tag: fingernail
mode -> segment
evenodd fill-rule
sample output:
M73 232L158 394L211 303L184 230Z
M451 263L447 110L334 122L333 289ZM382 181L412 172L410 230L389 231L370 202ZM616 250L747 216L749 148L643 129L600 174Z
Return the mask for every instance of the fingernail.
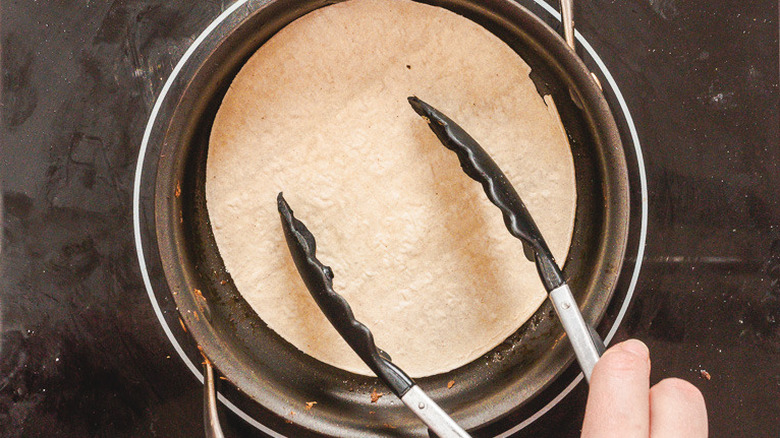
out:
M643 342L636 339L630 339L615 346L615 348L625 351L645 360L649 360L649 349Z

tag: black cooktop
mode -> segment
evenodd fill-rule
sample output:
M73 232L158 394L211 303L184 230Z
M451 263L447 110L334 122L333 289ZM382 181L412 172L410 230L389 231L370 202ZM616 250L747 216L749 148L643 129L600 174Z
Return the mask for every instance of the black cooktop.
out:
M176 2L155 0L34 2L9 0L0 5L2 123L1 134L2 244L0 251L0 437L202 436L202 387L168 338L185 336L179 327L162 327L143 280L134 240L132 200L137 158L147 120L167 78L192 42L230 5L230 1ZM778 108L778 2L593 0L575 6L582 55L600 78L623 133L631 166L633 246L626 259L626 284L633 298L614 338L638 337L650 346L653 358L652 381L675 375L690 380L702 390L708 403L712 437L775 437L780 426L780 119ZM514 436L578 437L587 389L582 383L565 396L545 405ZM229 437L264 436L256 426L222 405L223 425ZM559 23L543 0L522 0L522 4L558 29ZM158 304L164 319L173 306L164 300ZM252 0L242 7L258 7L265 2Z

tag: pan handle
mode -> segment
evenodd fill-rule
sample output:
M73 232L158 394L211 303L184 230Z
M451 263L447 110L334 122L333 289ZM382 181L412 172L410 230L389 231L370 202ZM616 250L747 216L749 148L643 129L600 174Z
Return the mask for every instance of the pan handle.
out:
M576 51L575 46L574 28L573 9L573 0L560 0L561 8L561 14L565 41L572 49Z
M216 393L213 367L210 361L206 359L203 364L204 368L204 418L205 434L206 438L225 438L221 428L218 416L216 397Z
M573 16L574 12L574 0L560 0L561 10L561 21L563 26L564 38L568 46L576 53L576 48L574 24L574 20ZM603 88L597 76L591 72L591 77L601 90ZM570 92L574 101L578 102L573 93Z

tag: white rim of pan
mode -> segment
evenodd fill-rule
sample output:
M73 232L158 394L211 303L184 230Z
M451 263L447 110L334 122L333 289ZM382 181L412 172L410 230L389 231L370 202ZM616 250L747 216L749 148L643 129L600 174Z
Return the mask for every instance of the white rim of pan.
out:
M143 134L138 156L133 186L133 225L135 246L144 285L156 316L169 340L177 353L199 382L203 383L204 378L198 366L194 364L186 354L166 321L153 288L144 255L141 232L140 191L145 158L151 134L161 107L174 81L197 48L215 28L249 0L238 0L225 10L210 23L192 43L181 57L164 84L150 114ZM646 241L648 214L648 192L644 160L636 128L624 98L609 70L593 48L579 31L575 31L575 38L593 59L612 90L623 114L630 133L636 156L641 194L640 232L636 259L633 271L625 298L614 323L604 340L608 346L626 313L634 292L641 268ZM506 438L528 426L554 407L582 381L583 377L581 372L564 390L543 407L519 424L507 431L496 436L496 438ZM219 401L238 416L262 432L274 438L286 438L258 421L235 405L222 394L218 393ZM541 0L532 0L557 20L561 19L560 14L553 7Z

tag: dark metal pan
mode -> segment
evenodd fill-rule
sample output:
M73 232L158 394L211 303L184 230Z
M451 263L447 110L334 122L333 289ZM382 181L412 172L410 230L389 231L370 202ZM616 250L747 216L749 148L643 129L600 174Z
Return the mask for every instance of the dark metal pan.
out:
M167 285L190 334L233 390L241 392L254 403L264 425L284 436L427 436L427 429L391 395L372 403L368 393L383 386L376 378L356 375L325 364L305 355L275 333L257 316L229 279L211 231L205 199L205 169L210 129L223 96L243 63L266 41L288 23L313 10L335 2L319 0L278 0L249 5L242 19L227 22L228 29L210 37L209 50L196 51L174 86L172 101L161 108L158 120L162 134L152 139L159 145L151 173L144 181L153 197L156 245ZM477 22L511 46L533 69L532 75L541 93L552 94L568 135L574 159L578 197L573 239L563 272L579 303L586 321L597 326L614 292L623 259L628 233L629 203L628 177L621 141L612 115L600 89L580 59L556 32L523 7L506 0L432 0L423 2L444 7ZM532 318L502 344L483 357L449 373L418 379L419 385L459 423L477 436L489 436L523 419L523 410L573 363L573 355L549 302L545 302ZM315 410L291 409L307 401L318 401ZM449 380L459 383L447 390Z

